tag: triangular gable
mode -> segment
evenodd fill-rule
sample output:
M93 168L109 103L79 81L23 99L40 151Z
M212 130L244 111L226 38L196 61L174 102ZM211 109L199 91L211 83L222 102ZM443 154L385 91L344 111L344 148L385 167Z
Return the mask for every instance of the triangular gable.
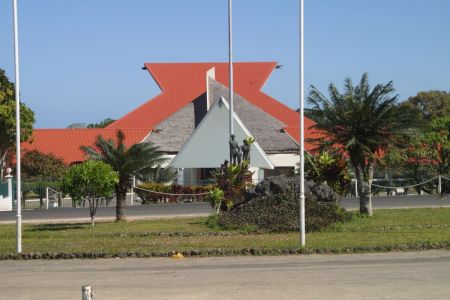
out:
M168 166L178 168L218 168L223 163L225 159L229 160L229 106L227 101L223 98L213 103L211 107L203 119L193 133L182 147L175 158L171 162ZM250 156L251 160L250 166L268 169L273 169L274 165L256 141L251 146ZM248 130L236 114L233 115L234 126L234 133L239 145L243 144L242 140L253 135Z

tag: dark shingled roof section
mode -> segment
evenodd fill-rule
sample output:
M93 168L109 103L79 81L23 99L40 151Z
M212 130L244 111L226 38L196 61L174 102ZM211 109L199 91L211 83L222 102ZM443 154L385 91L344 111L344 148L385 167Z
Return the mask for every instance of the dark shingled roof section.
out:
M234 111L254 137L263 150L267 153L294 152L298 152L299 146L289 135L281 129L287 125L276 119L256 106L252 104L234 92ZM209 88L211 101L216 102L222 95L229 103L229 91L227 87L214 80L210 80L210 86ZM243 141L237 141L241 144Z
M180 150L182 146L187 140L206 113L206 92L193 101L177 111L155 127L151 133L146 139L145 141L150 141L159 146L161 151L168 153L176 153Z
M298 152L298 145L288 134L283 132L281 128L286 127L286 125L260 109L235 93L234 94L234 108L235 112L266 153L294 153ZM168 118L156 126L151 134L147 137L146 141L151 141L160 147L161 151L169 153L177 153L193 132L195 128L206 113L206 93L196 99L173 114ZM211 101L214 102L223 97L228 100L228 88L215 80L210 80L209 92Z

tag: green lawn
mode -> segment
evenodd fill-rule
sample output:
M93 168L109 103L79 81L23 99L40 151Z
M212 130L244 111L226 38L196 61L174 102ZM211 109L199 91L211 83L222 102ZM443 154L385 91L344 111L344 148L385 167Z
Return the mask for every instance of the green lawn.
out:
M219 249L236 253L243 249L271 250L276 249L294 249L299 247L299 233L270 234L262 233L245 233L237 231L222 231L210 229L204 224L205 218L178 218L174 219L125 222L117 223L113 222L99 223L92 229L89 224L31 225L23 225L23 253L47 252L58 253L64 252L77 253L97 252L111 255L123 252L149 254L168 253L172 251L213 250ZM439 243L439 247L450 247L450 208L445 208L425 209L378 210L372 218L355 216L350 223L336 225L321 232L308 233L306 250L342 252L351 251L383 251L393 249L404 249L411 245L428 245L425 249ZM0 225L0 254L15 253L15 225Z

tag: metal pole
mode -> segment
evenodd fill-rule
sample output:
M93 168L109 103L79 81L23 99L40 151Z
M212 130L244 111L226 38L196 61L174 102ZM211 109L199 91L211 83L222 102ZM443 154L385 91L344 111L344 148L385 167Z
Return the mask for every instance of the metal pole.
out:
M299 127L300 131L300 242L302 247L304 247L306 239L305 228L305 206L304 183L304 0L300 0L299 26L300 36L299 40L300 46L300 57L299 61L300 67L300 121Z
M18 33L17 8L17 1L13 0L13 20L14 42L14 51L15 73L15 90L16 112L16 181L17 179L16 186L17 211L16 230L16 238L17 254L22 252L22 226L21 205L21 168L20 129L20 92L19 69L19 56Z
M229 56L229 99L230 103L229 120L229 133L230 137L234 133L233 116L234 112L233 93L233 71L232 50L232 0L228 0L228 26Z

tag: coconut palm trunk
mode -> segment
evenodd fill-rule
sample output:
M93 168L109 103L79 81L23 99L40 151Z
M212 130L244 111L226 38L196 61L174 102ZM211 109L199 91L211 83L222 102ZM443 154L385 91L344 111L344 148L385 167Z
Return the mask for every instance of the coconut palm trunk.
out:
M360 213L363 214L373 215L372 205L371 192L371 187L373 176L373 166L372 169L372 173L368 172L368 180L364 180L364 174L361 166L357 166L359 167L355 167L355 174L358 184L358 190L360 206Z
M118 184L116 186L116 221L125 221L126 219L126 208L125 203L126 205L126 197L127 187L126 183L123 182L123 180L120 180Z

